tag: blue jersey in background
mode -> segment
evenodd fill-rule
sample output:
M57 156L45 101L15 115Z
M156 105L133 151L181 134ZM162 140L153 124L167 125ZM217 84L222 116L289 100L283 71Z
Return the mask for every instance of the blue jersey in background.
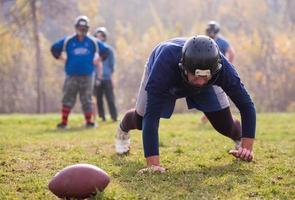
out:
M101 57L106 58L108 54L108 49L103 43L91 36L85 36L80 42L75 34L74 35L60 40L53 44L51 48L52 53L55 58L59 58L62 52L65 51L67 58L65 65L65 71L66 75L71 76L81 76L83 75L90 76L94 75L95 70L94 59L97 52Z
M108 54L107 58L103 61L103 68L102 79L105 80L111 80L112 75L115 69L115 59L114 52L113 48L109 45L105 43L103 43L108 49Z
M222 36L218 35L216 39L215 40L215 41L217 44L221 53L224 55L225 55L230 45L228 41L224 38Z

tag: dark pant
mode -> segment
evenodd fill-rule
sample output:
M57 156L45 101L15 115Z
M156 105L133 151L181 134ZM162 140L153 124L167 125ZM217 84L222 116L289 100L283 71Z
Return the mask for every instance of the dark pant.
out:
M115 104L115 99L113 89L112 81L110 80L103 80L99 86L96 86L96 89L97 105L99 117L101 117L104 121L105 119L105 114L103 102L103 96L105 95L108 105L110 114L112 119L115 121L117 120L117 110Z
M207 113L206 112L204 113L210 122L211 124L215 129L217 131L223 135L232 139L233 140L240 140L242 133L241 124L239 120L235 119L234 120L229 107L219 111Z

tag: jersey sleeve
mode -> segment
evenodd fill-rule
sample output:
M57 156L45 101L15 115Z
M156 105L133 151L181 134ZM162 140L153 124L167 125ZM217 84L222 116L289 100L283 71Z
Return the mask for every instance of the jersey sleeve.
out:
M174 57L169 50L164 48L159 51L154 57L152 63L148 66L148 70L151 70L147 84L146 88L147 92L147 97L146 110L145 114L143 118L143 126L142 135L143 139L144 153L145 157L159 155L159 137L158 135L159 123L164 106L167 102L169 98L169 88L173 82L175 74L173 70L176 60L173 60Z
M165 98L162 98L162 97L152 93L147 93L147 100L146 111L143 120L143 129L142 133L144 152L145 157L153 156L155 155L159 155L159 137L158 135L159 123L163 106L165 103Z
M58 59L60 57L63 50L63 47L65 39L65 38L58 41L51 46L51 52L54 58Z
M109 48L102 42L98 40L97 39L98 51L99 49L99 54L102 60L104 60L108 57L109 53Z
M228 41L224 39L223 42L223 48L225 49L225 53L227 51L230 45Z
M112 74L114 72L115 68L115 59L114 50L111 48L109 48L109 66L111 70Z
M216 84L222 87L222 88L234 103L236 105L240 112L242 124L242 137L251 138L255 138L256 124L256 112L254 104L250 96L246 90L237 73L233 66L223 57L222 59L223 63L223 67L218 78L216 82Z

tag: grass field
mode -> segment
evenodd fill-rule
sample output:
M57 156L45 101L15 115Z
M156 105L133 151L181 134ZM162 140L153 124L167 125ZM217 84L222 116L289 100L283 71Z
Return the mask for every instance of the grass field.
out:
M114 153L114 136L117 125L116 123L100 123L99 129L85 129L82 125L83 119L81 115L71 115L70 120L70 129L64 131L56 130L55 126L59 120L59 115L0 115L0 199L57 199L47 188L48 182L56 172L68 165L79 163L88 163L96 165L108 172L111 177L111 181L105 192L92 199L295 199L295 114L280 114L259 114L257 125L257 140L255 144L255 161L251 163L237 161L227 153L233 146L232 142L215 132L208 123L204 124L200 123L200 114L175 115L169 120L162 120L160 130L160 148L162 165L170 170L164 174L137 174L138 170L144 167L145 161L143 157L143 152L140 131L131 132L132 144L130 156L119 156Z

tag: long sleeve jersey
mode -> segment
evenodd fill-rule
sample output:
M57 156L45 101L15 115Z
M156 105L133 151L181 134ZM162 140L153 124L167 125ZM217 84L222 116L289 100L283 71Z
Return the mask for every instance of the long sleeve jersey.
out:
M182 52L182 48L187 38L175 38L168 41L160 43L152 52L148 60L147 67L149 71L149 78L146 86L147 96L146 111L143 120L143 141L145 157L156 155L159 155L158 134L159 122L161 117L169 118L173 111L176 99L184 97L187 98L193 98L195 94L199 93L199 90L203 90L207 87L201 88L188 87L183 81L180 70L178 66L181 60ZM239 77L235 69L226 59L222 54L221 59L222 67L220 72L213 79L215 80L210 84L220 86L238 108L240 112L242 124L242 137L251 138L255 138L256 120L256 113L254 104Z

